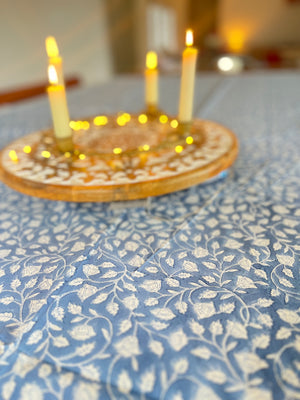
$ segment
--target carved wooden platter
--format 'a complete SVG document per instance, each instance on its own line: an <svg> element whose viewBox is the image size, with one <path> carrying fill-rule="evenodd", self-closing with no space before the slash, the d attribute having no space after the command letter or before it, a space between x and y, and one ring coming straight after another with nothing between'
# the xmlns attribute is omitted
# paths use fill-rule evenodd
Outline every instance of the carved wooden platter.
<svg viewBox="0 0 300 400"><path fill-rule="evenodd" d="M74 128L73 135L74 152L61 153L57 148L52 129L34 132L13 142L3 149L0 154L0 179L9 186L25 194L53 200L59 200L79 202L102 202L139 199L168 193L184 189L212 178L232 165L238 155L238 144L235 135L225 127L214 122L196 119L190 127L179 127L176 119L170 117L147 119L137 115L124 114L124 118L119 114L110 116L91 118L84 121L73 121Z"/></svg>

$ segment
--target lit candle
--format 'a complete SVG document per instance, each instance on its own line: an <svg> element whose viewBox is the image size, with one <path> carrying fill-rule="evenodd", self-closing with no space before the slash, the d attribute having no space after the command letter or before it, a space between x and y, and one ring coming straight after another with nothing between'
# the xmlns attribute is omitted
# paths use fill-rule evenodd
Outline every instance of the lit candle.
<svg viewBox="0 0 300 400"><path fill-rule="evenodd" d="M146 56L146 60L145 81L145 101L148 108L156 109L158 102L158 80L157 59L157 55L154 51L149 51Z"/></svg>
<svg viewBox="0 0 300 400"><path fill-rule="evenodd" d="M70 121L69 114L66 97L65 89L64 85L58 84L58 78L56 70L54 66L50 65L48 68L48 75L50 84L47 89L51 109L54 131L54 132L59 149L64 152L73 150L72 137L72 131L69 125Z"/></svg>
<svg viewBox="0 0 300 400"><path fill-rule="evenodd" d="M56 40L54 37L50 36L48 37L47 37L45 41L47 54L49 59L49 65L53 65L55 67L58 78L58 84L60 85L64 85L64 81L62 63L62 59L60 56L59 51Z"/></svg>
<svg viewBox="0 0 300 400"><path fill-rule="evenodd" d="M198 53L197 49L193 47L193 34L192 30L186 30L186 47L183 52L182 61L182 65L181 86L179 108L179 113L178 118L181 123L186 123L191 122L192 118L195 77L197 54Z"/></svg>

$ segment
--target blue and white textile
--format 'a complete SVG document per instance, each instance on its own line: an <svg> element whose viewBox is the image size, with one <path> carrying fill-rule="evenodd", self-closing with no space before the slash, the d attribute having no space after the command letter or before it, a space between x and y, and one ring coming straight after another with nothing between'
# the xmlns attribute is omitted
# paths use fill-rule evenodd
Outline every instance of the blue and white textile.
<svg viewBox="0 0 300 400"><path fill-rule="evenodd" d="M80 204L42 200L17 193L0 183L0 399L41 400L72 399L79 400L118 399L144 399L177 400L202 399L289 400L300 399L300 286L299 282L300 226L300 78L298 73L260 73L230 77L203 75L197 78L195 108L197 117L214 120L235 131L240 143L240 153L237 161L225 179L193 187L187 190L141 201L114 203ZM143 80L125 78L108 85L69 92L70 114L75 118L123 109L138 112L142 103ZM14 139L51 124L47 98L40 99L0 109L0 135L2 147ZM179 83L177 78L163 79L161 107L170 113L176 113Z"/></svg>

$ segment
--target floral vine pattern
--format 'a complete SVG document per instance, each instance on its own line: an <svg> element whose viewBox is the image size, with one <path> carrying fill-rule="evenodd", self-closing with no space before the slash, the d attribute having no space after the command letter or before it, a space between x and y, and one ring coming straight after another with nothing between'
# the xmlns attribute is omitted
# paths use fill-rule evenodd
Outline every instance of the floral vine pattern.
<svg viewBox="0 0 300 400"><path fill-rule="evenodd" d="M241 155L227 178L166 196L128 203L102 204L81 204L46 201L25 196L0 185L0 364L0 397L4 399L38 400L69 399L170 399L175 400L198 399L294 400L300 398L300 293L299 289L300 223L299 181L300 169L298 158L299 140L294 127L299 125L299 114L290 109L288 99L299 105L299 94L293 84L293 76L284 74L275 77L252 76L226 80L205 110L206 117L229 121L240 137ZM283 122L275 112L279 106L286 107L288 118ZM242 90L247 90L249 101L242 104L238 101ZM270 83L283 95L278 97L269 94ZM225 102L221 94L223 89L232 102ZM231 122L235 108L239 113ZM286 87L290 89L288 95L281 89ZM250 134L256 126L261 131ZM264 126L265 118L272 125Z"/></svg>

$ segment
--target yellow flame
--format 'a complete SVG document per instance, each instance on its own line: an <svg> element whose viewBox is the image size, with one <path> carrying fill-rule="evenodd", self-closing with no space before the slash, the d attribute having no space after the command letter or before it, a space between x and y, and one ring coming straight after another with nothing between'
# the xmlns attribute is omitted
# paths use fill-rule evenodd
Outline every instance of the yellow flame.
<svg viewBox="0 0 300 400"><path fill-rule="evenodd" d="M58 79L57 72L54 65L49 65L48 68L48 76L50 84L56 85L57 83L58 85Z"/></svg>
<svg viewBox="0 0 300 400"><path fill-rule="evenodd" d="M149 51L146 56L146 66L147 68L152 70L157 68L157 54L153 51Z"/></svg>
<svg viewBox="0 0 300 400"><path fill-rule="evenodd" d="M25 145L27 146L24 146L23 150L25 154L26 152L28 155L31 151L32 150L30 146L29 145Z"/></svg>
<svg viewBox="0 0 300 400"><path fill-rule="evenodd" d="M53 36L48 36L45 41L46 46L46 50L49 58L53 57L57 57L59 56L59 52L56 40Z"/></svg>
<svg viewBox="0 0 300 400"><path fill-rule="evenodd" d="M190 29L189 28L186 32L186 46L189 47L193 46L194 39L193 38L193 31Z"/></svg>
<svg viewBox="0 0 300 400"><path fill-rule="evenodd" d="M94 124L97 126L103 126L107 124L108 120L109 119L105 116L96 116L94 119Z"/></svg>
<svg viewBox="0 0 300 400"><path fill-rule="evenodd" d="M9 156L11 160L15 162L18 161L18 157L15 150L10 150L9 152Z"/></svg>
<svg viewBox="0 0 300 400"><path fill-rule="evenodd" d="M186 139L186 143L188 144L192 144L193 142L194 141L192 136L188 136Z"/></svg>
<svg viewBox="0 0 300 400"><path fill-rule="evenodd" d="M138 121L142 124L143 124L147 123L148 119L147 115L145 114L140 114L138 117Z"/></svg>

